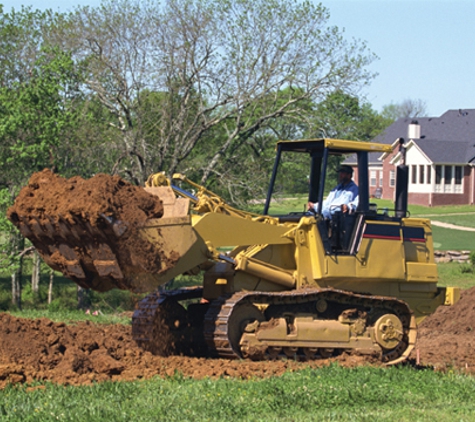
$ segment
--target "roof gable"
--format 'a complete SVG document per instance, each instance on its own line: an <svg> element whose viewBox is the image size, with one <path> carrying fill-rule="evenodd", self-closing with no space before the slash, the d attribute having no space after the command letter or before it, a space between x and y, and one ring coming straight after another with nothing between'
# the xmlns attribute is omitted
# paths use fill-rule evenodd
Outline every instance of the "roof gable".
<svg viewBox="0 0 475 422"><path fill-rule="evenodd" d="M405 138L408 142L408 125L416 119L421 128L421 138L414 140L420 148L432 162L445 164L463 164L475 162L475 109L467 109L465 110L449 110L439 117L426 117L414 119L406 118L399 119L391 125L382 133L376 137L373 141L387 144L391 144L399 137ZM377 162L379 157L376 153L370 158L370 162Z"/></svg>

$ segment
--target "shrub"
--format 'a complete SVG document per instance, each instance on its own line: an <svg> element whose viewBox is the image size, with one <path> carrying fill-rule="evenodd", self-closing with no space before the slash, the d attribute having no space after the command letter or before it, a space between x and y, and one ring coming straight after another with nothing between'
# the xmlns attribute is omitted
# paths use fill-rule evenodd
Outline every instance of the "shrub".
<svg viewBox="0 0 475 422"><path fill-rule="evenodd" d="M474 271L474 266L470 264L466 263L462 263L464 264L461 264L459 269L462 274L466 274L473 273Z"/></svg>

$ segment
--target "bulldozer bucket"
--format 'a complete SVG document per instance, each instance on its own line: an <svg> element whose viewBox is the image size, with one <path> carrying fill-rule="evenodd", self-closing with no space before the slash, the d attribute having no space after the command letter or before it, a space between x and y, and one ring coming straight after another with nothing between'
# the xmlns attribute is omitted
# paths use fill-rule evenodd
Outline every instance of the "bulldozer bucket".
<svg viewBox="0 0 475 422"><path fill-rule="evenodd" d="M177 275L198 265L206 260L206 246L193 230L189 213L189 200L185 198L176 198L170 187L145 188L153 195L158 196L163 204L163 214L161 218L150 218L138 224L127 221L123 221L102 213L92 216L86 213L69 212L64 215L54 213L42 214L23 213L16 208L9 212L10 219L18 228L23 235L31 241L47 264L53 269L61 272L81 286L99 291L105 291L116 288L139 292L147 292L167 282ZM84 209L92 209L94 204L85 204Z"/></svg>

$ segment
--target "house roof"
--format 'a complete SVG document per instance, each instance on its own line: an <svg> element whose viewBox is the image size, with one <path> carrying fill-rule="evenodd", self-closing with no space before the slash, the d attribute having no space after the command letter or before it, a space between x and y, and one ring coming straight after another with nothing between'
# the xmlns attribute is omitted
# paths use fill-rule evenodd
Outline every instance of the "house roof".
<svg viewBox="0 0 475 422"><path fill-rule="evenodd" d="M416 119L420 126L421 138L413 140L421 149L434 163L449 164L460 164L475 163L475 109L461 109L459 110L449 110L439 117L405 118L399 119L391 125L383 132L371 141L374 142L388 144L392 144L397 138L402 137L408 142L408 126ZM369 164L382 164L378 159L382 156L377 153L370 153L369 158ZM349 157L346 161L350 163L354 161L353 157Z"/></svg>
<svg viewBox="0 0 475 422"><path fill-rule="evenodd" d="M467 164L475 159L475 136L473 141L458 141L454 140L450 141L430 139L423 138L415 140L414 141L419 147L433 163L442 164Z"/></svg>

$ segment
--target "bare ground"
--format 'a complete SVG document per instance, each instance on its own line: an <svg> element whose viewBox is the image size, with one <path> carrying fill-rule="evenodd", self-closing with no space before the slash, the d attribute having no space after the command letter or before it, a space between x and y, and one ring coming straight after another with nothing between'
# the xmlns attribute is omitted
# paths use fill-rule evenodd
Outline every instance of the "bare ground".
<svg viewBox="0 0 475 422"><path fill-rule="evenodd" d="M3 313L0 317L0 388L9 383L29 383L35 380L45 380L67 385L80 385L109 380L118 381L128 381L149 378L156 376L164 377L171 376L178 372L187 377L196 378L211 377L258 378L282 375L284 371L320 367L333 362L350 367L361 365L381 365L364 357L344 354L334 358L303 362L289 360L256 362L244 360L230 360L179 356L163 357L155 356L137 347L131 336L131 327L119 324L105 325L83 322L73 325L53 322L47 319L30 320L19 318ZM456 306L440 308L421 325L417 345L409 360L409 364L433 367L438 370L455 369L471 374L475 373L475 355L473 351L475 344L475 287L464 292L460 301Z"/></svg>

